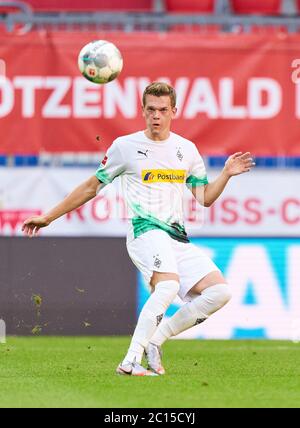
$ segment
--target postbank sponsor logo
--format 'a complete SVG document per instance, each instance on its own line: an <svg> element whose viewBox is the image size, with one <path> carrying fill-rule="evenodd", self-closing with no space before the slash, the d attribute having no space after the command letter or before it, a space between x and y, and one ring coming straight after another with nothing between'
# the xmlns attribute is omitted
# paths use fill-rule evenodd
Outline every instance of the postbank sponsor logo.
<svg viewBox="0 0 300 428"><path fill-rule="evenodd" d="M161 182L184 183L185 181L186 174L186 170L154 170L148 169L150 170L143 170L142 173L142 179L143 183L154 183Z"/></svg>

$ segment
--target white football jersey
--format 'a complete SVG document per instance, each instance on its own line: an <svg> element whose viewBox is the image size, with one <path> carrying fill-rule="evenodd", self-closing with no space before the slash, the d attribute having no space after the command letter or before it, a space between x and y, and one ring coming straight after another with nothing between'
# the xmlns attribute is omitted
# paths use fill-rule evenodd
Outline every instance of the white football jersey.
<svg viewBox="0 0 300 428"><path fill-rule="evenodd" d="M208 183L207 176L203 160L194 143L172 132L167 140L157 142L147 138L143 131L117 138L109 148L99 168L96 173L96 177L105 185L111 183L116 177L121 176L123 196L127 204L128 217L131 221L128 233L128 239L134 239L149 230L160 228L167 232L173 238L183 242L189 242L184 226L183 200L184 186L202 186Z"/></svg>

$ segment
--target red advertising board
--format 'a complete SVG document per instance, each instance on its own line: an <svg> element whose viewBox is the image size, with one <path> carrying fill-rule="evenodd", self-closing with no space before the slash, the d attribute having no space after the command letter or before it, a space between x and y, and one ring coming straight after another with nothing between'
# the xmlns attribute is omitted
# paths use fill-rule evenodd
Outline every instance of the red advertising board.
<svg viewBox="0 0 300 428"><path fill-rule="evenodd" d="M176 88L178 96L178 113L172 130L195 142L203 155L219 155L248 150L257 155L300 155L300 86L298 82L300 74L300 35L271 34L267 35L198 34L116 33L92 33L36 32L21 36L4 34L0 35L0 59L6 74L0 75L0 154L37 154L45 152L87 152L104 151L116 137L144 128L144 123L141 114L141 95L146 85L155 80L167 80ZM94 39L108 39L118 46L124 56L124 68L118 80L105 85L95 85L81 77L77 65L77 56L82 46Z"/></svg>

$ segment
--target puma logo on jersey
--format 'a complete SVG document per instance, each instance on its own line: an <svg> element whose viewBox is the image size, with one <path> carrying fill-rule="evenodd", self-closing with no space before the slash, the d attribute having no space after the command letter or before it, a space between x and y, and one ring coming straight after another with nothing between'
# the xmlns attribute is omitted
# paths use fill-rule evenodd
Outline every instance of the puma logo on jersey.
<svg viewBox="0 0 300 428"><path fill-rule="evenodd" d="M144 152L140 150L137 151L138 154L141 154L144 155L147 159L148 155L147 154L149 150L147 150Z"/></svg>

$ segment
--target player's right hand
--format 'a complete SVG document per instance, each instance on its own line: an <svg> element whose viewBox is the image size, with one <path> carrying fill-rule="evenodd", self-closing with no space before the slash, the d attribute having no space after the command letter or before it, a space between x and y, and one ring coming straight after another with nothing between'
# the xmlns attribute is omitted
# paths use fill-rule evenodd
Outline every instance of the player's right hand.
<svg viewBox="0 0 300 428"><path fill-rule="evenodd" d="M50 221L45 217L47 216L33 216L35 217L31 217L24 221L22 228L22 231L31 238L32 237L37 235L40 228L47 227L50 223Z"/></svg>

